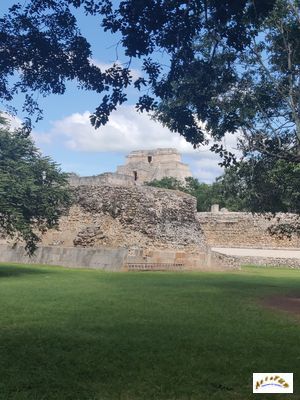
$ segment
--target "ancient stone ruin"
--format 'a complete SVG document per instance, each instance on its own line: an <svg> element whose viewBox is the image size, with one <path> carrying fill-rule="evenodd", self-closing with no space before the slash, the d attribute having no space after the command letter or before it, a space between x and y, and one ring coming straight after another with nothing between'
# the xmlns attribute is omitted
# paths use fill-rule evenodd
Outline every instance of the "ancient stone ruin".
<svg viewBox="0 0 300 400"><path fill-rule="evenodd" d="M173 177L184 182L185 178L192 176L188 165L181 162L181 157L179 153L176 149L168 148L167 149L145 150L134 151L129 154L125 166L117 166L117 173L129 176L136 182L143 183L155 180L160 180L165 177Z"/></svg>
<svg viewBox="0 0 300 400"><path fill-rule="evenodd" d="M43 243L47 245L63 244L67 246L94 247L101 246L133 248L137 247L145 249L150 248L164 249L169 248L177 249L204 250L205 246L200 225L196 217L196 198L180 192L144 186L104 186L78 186L74 191L76 203L71 209L68 216L61 218L59 230L50 230L43 237Z"/></svg>
<svg viewBox="0 0 300 400"><path fill-rule="evenodd" d="M229 268L238 266L230 257L218 255L217 263L215 260L216 256L208 251L200 224L197 218L195 198L182 192L162 189L140 185L132 186L82 185L74 188L75 203L71 208L68 215L61 218L58 230L52 229L45 233L41 239L41 244L35 258L28 260L21 249L2 248L0 259L6 256L6 261L36 262L77 267L84 266L114 270L119 270L137 264L163 266L180 266L185 269Z"/></svg>
<svg viewBox="0 0 300 400"><path fill-rule="evenodd" d="M118 166L115 173L110 172L88 177L80 177L75 174L70 174L70 183L72 186L87 185L119 185L128 186L136 184L141 184L155 180L159 180L165 177L172 177L184 182L186 177L191 177L192 175L188 165L181 162L181 158L180 154L176 149L170 148L164 148L166 149L144 150L132 151L127 157L125 165Z"/></svg>
<svg viewBox="0 0 300 400"><path fill-rule="evenodd" d="M173 149L159 149L147 151L134 151L128 155L126 164L118 167L116 173L107 173L92 177L80 177L73 175L69 179L73 188L75 201L67 216L62 217L57 230L50 230L42 235L40 246L34 258L29 259L21 246L12 249L10 240L1 239L0 261L47 263L75 267L99 268L113 270L120 270L140 265L158 267L174 266L189 270L194 269L230 269L239 267L242 260L212 249L222 247L264 247L268 248L279 247L300 247L299 238L294 236L289 239L271 236L268 229L272 223L278 223L278 216L267 219L263 216L246 213L232 213L213 204L211 212L197 213L195 198L182 192L151 187L143 183L168 176L184 181L184 177L191 176L188 166L181 162L179 153ZM286 259L285 264L300 268L300 262ZM269 261L246 258L247 263L267 263ZM283 214L279 216L281 221L291 221L292 216ZM282 259L270 261L278 265L282 265Z"/></svg>
<svg viewBox="0 0 300 400"><path fill-rule="evenodd" d="M270 215L255 214L244 212L232 212L225 209L216 212L216 207L212 208L212 212L203 212L197 213L197 217L203 232L207 244L212 247L218 246L221 247L236 247L269 248L300 248L300 238L295 232L289 236L280 236L270 234L271 228L283 223L294 224L295 214L281 213L274 215Z"/></svg>

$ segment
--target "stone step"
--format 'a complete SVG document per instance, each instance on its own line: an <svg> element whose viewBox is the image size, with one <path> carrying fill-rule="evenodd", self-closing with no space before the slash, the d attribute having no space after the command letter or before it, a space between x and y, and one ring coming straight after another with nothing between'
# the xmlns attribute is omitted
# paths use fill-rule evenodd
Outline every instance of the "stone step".
<svg viewBox="0 0 300 400"><path fill-rule="evenodd" d="M196 254L190 254L186 252L182 251L172 251L154 250L150 250L152 251L147 251L147 255L143 256L141 255L129 256L127 259L127 264L142 264L146 266L151 264L156 265L163 265L161 264L170 265L180 264L186 269L200 269L206 268L207 264L207 254L204 252L200 252Z"/></svg>
<svg viewBox="0 0 300 400"><path fill-rule="evenodd" d="M125 268L129 271L178 271L183 270L184 267L182 263L154 263L148 262L146 263L128 263Z"/></svg>

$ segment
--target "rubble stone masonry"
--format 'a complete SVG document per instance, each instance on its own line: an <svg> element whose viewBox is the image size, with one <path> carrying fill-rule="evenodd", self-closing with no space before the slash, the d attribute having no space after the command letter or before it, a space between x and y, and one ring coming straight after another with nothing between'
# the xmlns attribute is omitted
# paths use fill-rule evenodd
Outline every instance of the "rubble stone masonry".
<svg viewBox="0 0 300 400"><path fill-rule="evenodd" d="M91 247L104 246L134 248L184 249L190 251L198 251L205 248L204 239L200 224L196 217L196 198L181 192L144 186L80 186L75 189L76 204L71 209L68 216L61 218L58 232L54 230L49 231L44 235L42 245Z"/></svg>
<svg viewBox="0 0 300 400"><path fill-rule="evenodd" d="M208 212L197 213L197 218L204 233L205 238L209 246L238 247L273 248L300 248L300 238L295 234L288 238L287 237L281 238L275 235L271 235L268 230L270 226L292 222L296 215L291 214L285 214L281 213L274 216L270 216L240 212L218 212L214 213Z"/></svg>

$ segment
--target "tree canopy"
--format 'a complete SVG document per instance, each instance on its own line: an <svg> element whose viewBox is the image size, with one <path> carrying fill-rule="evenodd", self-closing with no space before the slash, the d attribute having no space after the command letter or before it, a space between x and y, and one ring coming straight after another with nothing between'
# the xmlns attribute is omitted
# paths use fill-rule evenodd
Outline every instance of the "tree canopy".
<svg viewBox="0 0 300 400"><path fill-rule="evenodd" d="M57 164L48 157L43 157L34 145L30 137L24 137L19 131L9 132L6 120L0 115L0 228L2 235L24 240L28 253L33 253L39 240L39 233L56 226L59 218L71 203L71 195L68 188L67 179L67 174L62 173Z"/></svg>
<svg viewBox="0 0 300 400"><path fill-rule="evenodd" d="M300 213L300 191L299 187L300 175L300 165L297 163L286 162L285 160L279 160L265 156L251 159L240 163L236 166L232 166L226 169L224 174L216 180L219 196L225 202L225 206L234 211L238 210L255 212L269 212L273 213L280 212Z"/></svg>
<svg viewBox="0 0 300 400"><path fill-rule="evenodd" d="M19 91L26 93L24 107L30 115L37 114L37 118L41 117L41 112L32 94L37 91L43 95L65 93L67 80L76 80L81 88L101 93L102 101L91 116L91 122L96 127L106 123L111 112L126 100L126 89L131 82L130 61L135 57L142 59L144 77L140 77L133 82L134 86L145 93L140 96L137 107L140 111L153 111L158 119L173 131L177 131L195 146L205 143L210 136L219 140L227 132L235 133L240 129L249 134L254 125L256 147L271 147L257 135L257 126L270 126L266 118L284 118L278 112L289 113L288 122L295 123L298 109L290 110L292 103L297 104L297 95L293 89L283 89L281 84L295 85L299 64L299 48L297 20L298 0L262 0L258 1L240 0L173 0L131 0L116 2L108 0L30 0L24 4L16 3L0 21L0 97L9 103ZM103 29L121 34L121 39L129 63L125 66L116 64L104 71L93 64L91 47L87 40L80 32L72 7L81 7L86 13L101 19ZM212 148L226 156L226 151L219 146ZM292 145L281 138L282 149ZM262 55L267 58L267 63L261 66ZM278 85L274 87L274 77L278 78Z"/></svg>
<svg viewBox="0 0 300 400"><path fill-rule="evenodd" d="M154 180L146 184L150 186L181 191L196 197L197 203L197 212L206 212L210 211L212 205L216 203L223 207L228 207L230 211L244 211L239 198L236 196L228 196L228 192L224 193L225 191L222 184L217 181L211 184L204 183L195 178L191 177L186 178L184 182L172 177L165 177L160 180Z"/></svg>
<svg viewBox="0 0 300 400"><path fill-rule="evenodd" d="M228 167L234 156L219 142L226 133L238 134L243 161L236 174L249 173L253 190L259 180L252 172L263 168L264 180L268 175L268 170L277 171L278 178L269 177L274 184L279 182L279 173L292 172L300 160L300 0L125 0L117 2L109 0L31 0L20 3L16 3L0 21L0 99L11 105L17 93L23 92L25 96L24 110L31 116L41 119L41 111L33 94L37 92L43 95L65 93L67 81L76 81L79 88L94 91L99 94L99 105L91 116L91 122L96 128L106 123L111 112L126 101L126 90L131 83L140 94L136 107L139 111L151 112L154 117L173 131L179 132L189 142L196 146L211 142L211 148L222 156L224 165ZM74 8L81 8L87 14L99 19L102 29L120 35L127 59L127 64L123 65L116 63L110 68L102 70L92 62L92 46L81 33L74 12ZM130 62L137 57L142 63L143 75L134 80L130 71ZM279 208L266 195L264 199L273 211ZM287 167L277 159L291 163L291 167ZM224 175L229 180L231 172ZM256 198L255 207L260 208Z"/></svg>
<svg viewBox="0 0 300 400"><path fill-rule="evenodd" d="M31 115L41 118L41 111L33 95L37 91L44 96L51 93L64 94L68 80L75 80L80 88L100 93L99 105L91 116L91 122L96 128L106 123L111 112L126 101L126 89L131 83L142 93L136 105L139 111L153 112L157 120L179 133L195 146L206 143L212 138L217 142L227 133L240 133L240 144L245 156L257 151L293 162L300 161L300 4L299 0L173 0L130 0L115 2L108 0L30 0L25 3L16 3L0 21L0 98L9 103L19 91L25 93L24 109ZM125 65L116 64L103 71L92 62L92 49L86 38L81 34L73 11L74 7L83 9L86 14L99 18L103 29L120 35L129 62ZM144 75L133 81L130 71L130 63L133 58L141 58ZM222 156L226 166L232 159L232 154L216 142L211 148Z"/></svg>
<svg viewBox="0 0 300 400"><path fill-rule="evenodd" d="M181 191L183 191L197 198L197 211L210 211L211 205L216 203L230 211L244 211L260 213L275 213L279 212L300 213L300 190L299 186L300 178L300 165L297 163L293 163L264 156L241 162L237 165L226 168L224 174L216 179L213 183L209 184L203 183L194 178L186 178L185 183L171 177L167 177L160 180L154 180L147 185Z"/></svg>

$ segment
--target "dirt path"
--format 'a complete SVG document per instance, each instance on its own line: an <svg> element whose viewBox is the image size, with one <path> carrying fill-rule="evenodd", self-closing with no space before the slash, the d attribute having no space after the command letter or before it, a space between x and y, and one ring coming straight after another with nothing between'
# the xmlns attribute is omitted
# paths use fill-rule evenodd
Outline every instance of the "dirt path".
<svg viewBox="0 0 300 400"><path fill-rule="evenodd" d="M263 303L265 306L270 308L283 310L300 316L300 294L299 296L295 296L291 295L292 296L273 296L268 298L263 301Z"/></svg>

